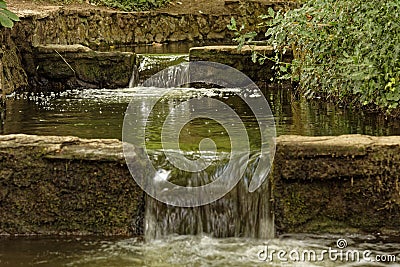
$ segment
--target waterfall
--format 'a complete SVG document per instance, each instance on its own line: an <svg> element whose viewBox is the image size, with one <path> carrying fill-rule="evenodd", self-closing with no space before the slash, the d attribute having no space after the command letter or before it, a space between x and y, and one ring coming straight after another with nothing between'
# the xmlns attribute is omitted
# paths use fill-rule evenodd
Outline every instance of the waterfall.
<svg viewBox="0 0 400 267"><path fill-rule="evenodd" d="M138 85L139 77L139 73L138 69L136 65L134 65L131 77L129 83L128 88L133 88Z"/></svg>
<svg viewBox="0 0 400 267"><path fill-rule="evenodd" d="M274 237L274 229L273 216L271 206L271 193L269 181L266 181L259 189L252 193L248 193L248 185L257 161L257 157L253 156L244 176L239 182L234 189L222 198L213 203L203 206L186 208L170 206L160 202L146 195L145 212L145 236L146 240L158 239L172 234L187 235L193 235L206 234L215 237L241 237L269 239ZM223 163L215 168L215 174L221 171L226 167ZM202 177L196 177L205 180L211 179L204 172ZM180 179L190 178L181 174ZM194 174L185 174L192 179Z"/></svg>
<svg viewBox="0 0 400 267"><path fill-rule="evenodd" d="M172 67L166 68L140 84L140 94L148 93L148 102L131 102L128 108L129 116L125 116L126 122L136 122L124 124L125 136L124 142L135 144L138 140L146 137L146 156L142 163L150 159L156 175L150 171L151 175L146 177L147 170L140 172L145 185L148 178L156 182L152 188L156 188L157 183L169 182L183 187L198 187L213 183L221 188L226 185L231 190L221 198L209 204L195 207L186 204L186 208L168 205L146 195L144 232L147 240L159 239L169 235L199 235L204 234L218 238L233 237L260 238L267 239L274 237L274 227L271 203L270 183L268 179L258 187L252 189L257 181L262 182L265 177L259 170L258 165L265 166L265 151L261 152L261 148L267 141L261 139L261 126L273 124L273 116L266 114L261 117L247 116L264 109L268 104L261 106L253 112L247 103L256 103L257 99L261 99L247 77L243 79L236 69L234 72L212 65L183 63ZM190 153L182 157L191 157L193 161L202 158L199 140L214 139L217 150L206 148L203 152L216 152L204 169L193 170L175 166L171 160L171 154ZM152 57L142 56L138 69L141 81L147 69L158 69L148 66L159 66L150 64ZM180 206L182 199L193 199L193 190L189 193L176 195L166 194L178 202L166 202ZM231 161L235 144L237 152L248 152L245 161ZM206 199L219 194L215 191L202 191L195 199ZM177 135L181 136L178 147L163 145L174 141ZM196 89L192 86L197 83L214 86L208 89L204 87ZM178 127L164 131L172 121L177 122ZM212 77L217 77L216 85L228 89L218 91L213 82ZM161 189L156 193L174 192L172 187ZM132 132L142 132L143 127L145 134L131 136ZM228 186L228 181L238 181L236 187L234 183ZM173 88L164 92L157 89ZM180 130L179 123L186 121ZM231 136L225 127L231 128ZM198 148L193 148L193 144L198 144ZM242 134L241 127L247 132ZM201 99L210 99L203 103ZM171 121L165 125L166 119ZM200 119L211 119L206 121ZM243 124L247 124L247 129ZM248 192L258 188L253 192Z"/></svg>
<svg viewBox="0 0 400 267"><path fill-rule="evenodd" d="M165 71L160 72L154 75L149 79L143 82L142 86L146 87L169 88L188 84L189 78L189 73L188 69L189 67L189 63L185 64L181 64L170 68L165 69Z"/></svg>
<svg viewBox="0 0 400 267"><path fill-rule="evenodd" d="M136 64L133 69L131 77L129 83L129 88L132 88L138 85L143 83L144 81L160 71L167 68L171 66L177 65L183 62L187 62L189 58L188 59L188 54L137 54L136 60ZM175 76L169 76L171 77L165 77L166 79L170 79ZM169 74L174 75L174 73Z"/></svg>

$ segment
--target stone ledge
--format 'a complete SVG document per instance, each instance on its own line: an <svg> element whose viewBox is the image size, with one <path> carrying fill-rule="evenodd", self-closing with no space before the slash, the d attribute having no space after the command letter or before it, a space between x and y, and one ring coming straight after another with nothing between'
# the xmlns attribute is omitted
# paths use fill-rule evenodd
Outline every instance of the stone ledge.
<svg viewBox="0 0 400 267"><path fill-rule="evenodd" d="M97 88L120 88L127 87L135 64L135 54L128 52L98 52L79 44L71 45L48 44L34 47L30 67L25 69L29 73L32 81L31 84L39 90L47 88L52 91L57 90L57 91L76 88L76 87Z"/></svg>
<svg viewBox="0 0 400 267"><path fill-rule="evenodd" d="M74 137L17 135L0 136L0 222L0 233L7 234L141 234L143 229L144 203L143 193L132 178L124 162L121 141L104 139L82 139ZM278 234L293 232L324 233L349 233L384 232L394 234L400 234L400 153L400 136L378 137L355 135L345 135L336 137L281 136L277 138L277 149L271 179L275 223Z"/></svg>
<svg viewBox="0 0 400 267"><path fill-rule="evenodd" d="M119 140L81 139L76 137L13 135L0 136L0 234L26 234L30 235L35 234L49 235L68 234L88 235L92 234L111 235L137 235L142 233L143 221L143 193L134 181L125 165L122 153L122 144Z"/></svg>
<svg viewBox="0 0 400 267"><path fill-rule="evenodd" d="M48 54L53 54L55 50L56 51L62 52L77 53L84 53L93 52L93 50L88 47L78 44L69 45L53 44L47 44L45 45L39 45L34 47L37 53Z"/></svg>
<svg viewBox="0 0 400 267"><path fill-rule="evenodd" d="M44 158L55 159L68 159L91 161L110 161L114 162L125 163L124 156L122 152L122 143L116 139L82 139L72 136L41 136L18 134L13 135L0 135L0 149L16 149L33 147L42 149L42 155Z"/></svg>
<svg viewBox="0 0 400 267"><path fill-rule="evenodd" d="M273 192L277 233L298 232L322 233L365 232L383 232L400 234L400 173L400 136L379 137L356 135L339 136L310 137L302 136L281 136L277 138L277 149L274 163L273 182Z"/></svg>
<svg viewBox="0 0 400 267"><path fill-rule="evenodd" d="M253 51L265 53L267 55L274 55L274 51L272 46L261 46L263 45L255 46L245 45L239 50L237 49L237 45L216 45L212 46L213 45L209 46L195 47L190 48L190 53L193 58L202 56L202 55L206 56L208 52L209 53L218 53L225 52L232 55L238 55L236 54L245 55L250 55Z"/></svg>

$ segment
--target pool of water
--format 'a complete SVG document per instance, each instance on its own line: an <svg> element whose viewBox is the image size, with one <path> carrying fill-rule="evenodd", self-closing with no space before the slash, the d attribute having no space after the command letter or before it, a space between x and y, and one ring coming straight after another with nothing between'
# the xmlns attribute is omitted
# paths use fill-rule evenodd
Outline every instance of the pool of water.
<svg viewBox="0 0 400 267"><path fill-rule="evenodd" d="M64 237L43 238L38 237L22 238L3 238L0 242L0 266L74 266L78 267L111 266L119 267L130 266L288 266L400 266L400 240L393 239L383 236L366 236L350 235L346 236L322 235L285 235L275 239L263 240L240 238L228 238L218 239L202 235L194 236L184 236L172 235L162 239L145 242L137 238L126 238ZM383 264L376 260L383 260Z"/></svg>
<svg viewBox="0 0 400 267"><path fill-rule="evenodd" d="M137 93L139 88L119 89L112 90L106 89L92 89L76 90L59 93L48 93L36 94L30 93L8 96L6 100L6 110L2 117L2 122L0 126L0 134L6 134L19 133L49 135L72 135L87 138L114 138L121 139L122 126L125 111L132 98L139 99L145 104L153 98L159 97L156 90L150 88L147 92ZM333 104L294 99L291 95L289 88L270 87L263 90L272 110L275 120L277 135L294 134L311 136L351 134L386 135L400 135L400 121L388 118L377 114L337 107ZM165 112L174 100L173 98L168 102L161 102L157 107L160 112ZM230 101L234 104L238 101L233 96ZM223 99L229 95L221 95Z"/></svg>

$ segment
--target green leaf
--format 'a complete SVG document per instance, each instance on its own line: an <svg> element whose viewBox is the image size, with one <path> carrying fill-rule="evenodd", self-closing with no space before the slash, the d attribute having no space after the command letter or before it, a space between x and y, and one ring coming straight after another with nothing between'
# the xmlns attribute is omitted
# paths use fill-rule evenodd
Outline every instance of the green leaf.
<svg viewBox="0 0 400 267"><path fill-rule="evenodd" d="M10 19L14 21L20 21L19 17L17 15L10 11L5 9L1 10L0 8L0 12L2 12L4 14Z"/></svg>
<svg viewBox="0 0 400 267"><path fill-rule="evenodd" d="M231 17L230 24L227 25L227 28L230 30L237 30L236 21L234 17Z"/></svg>
<svg viewBox="0 0 400 267"><path fill-rule="evenodd" d="M274 10L270 7L268 9L268 13L271 18L274 18L275 14Z"/></svg>
<svg viewBox="0 0 400 267"><path fill-rule="evenodd" d="M281 65L279 68L281 72L287 72L287 68L285 66Z"/></svg>
<svg viewBox="0 0 400 267"><path fill-rule="evenodd" d="M0 8L5 9L7 8L7 6L5 2L0 0Z"/></svg>
<svg viewBox="0 0 400 267"><path fill-rule="evenodd" d="M0 12L0 24L5 27L12 28L14 24L13 21L8 18L9 17Z"/></svg>
<svg viewBox="0 0 400 267"><path fill-rule="evenodd" d="M261 19L267 19L272 18L268 15L263 14L258 17Z"/></svg>

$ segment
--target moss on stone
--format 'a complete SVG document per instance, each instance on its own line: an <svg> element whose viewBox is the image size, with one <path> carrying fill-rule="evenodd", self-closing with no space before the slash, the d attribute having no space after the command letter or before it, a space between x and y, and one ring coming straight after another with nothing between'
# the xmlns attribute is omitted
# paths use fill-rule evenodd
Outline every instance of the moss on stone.
<svg viewBox="0 0 400 267"><path fill-rule="evenodd" d="M324 232L339 233L344 231L353 232L380 232L386 229L400 229L400 206L399 175L397 171L400 167L400 137L372 137L356 135L335 137L309 137L283 136L278 139L277 151L274 164L274 184L273 191L277 231L282 233L291 232Z"/></svg>
<svg viewBox="0 0 400 267"><path fill-rule="evenodd" d="M19 137L14 141L2 140L2 147L0 153L0 195L1 202L0 209L0 228L2 234L90 234L115 235L142 234L143 218L143 193L134 181L125 165L114 156L114 160L102 159L96 154L97 161L84 153L85 147L92 149L96 143L100 150L109 147L115 147L112 143L99 141L89 144L82 141L75 144L75 146L80 146L81 156L74 159L60 157L56 158L48 158L44 155L55 153L62 154L63 148L59 149L54 148L54 142L48 137L41 138L38 146L38 139L34 137ZM114 141L121 149L120 142ZM47 150L44 154L44 148L52 148ZM112 154L112 150L108 149L109 153Z"/></svg>

